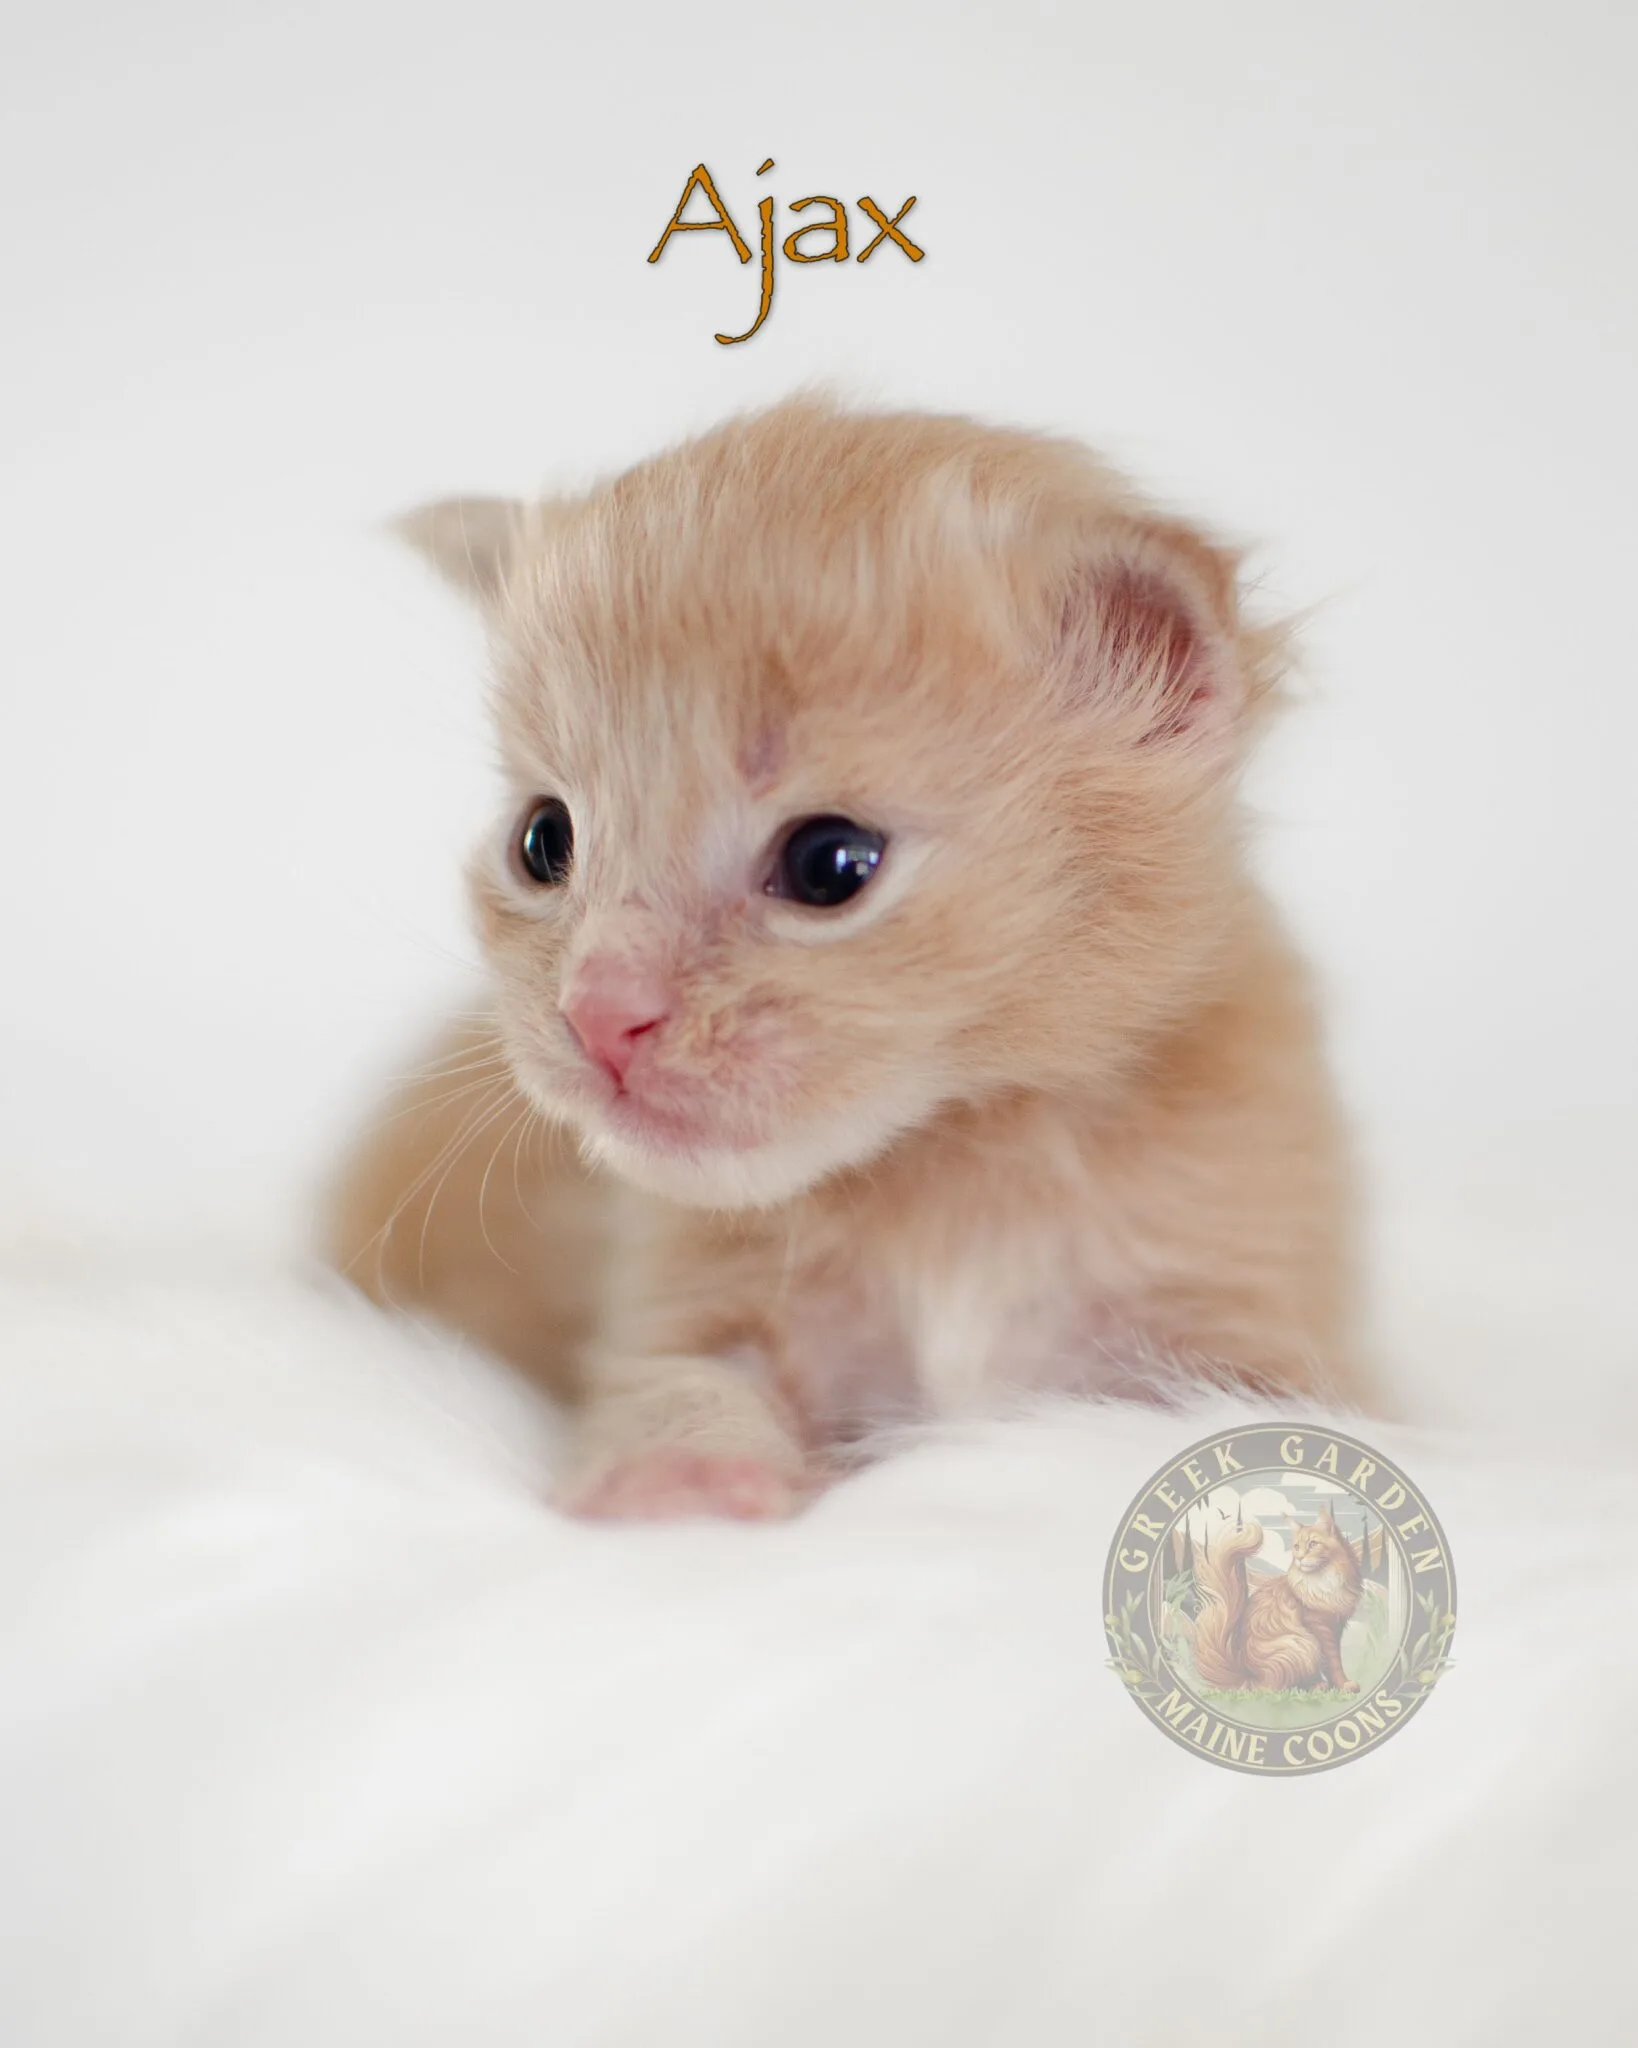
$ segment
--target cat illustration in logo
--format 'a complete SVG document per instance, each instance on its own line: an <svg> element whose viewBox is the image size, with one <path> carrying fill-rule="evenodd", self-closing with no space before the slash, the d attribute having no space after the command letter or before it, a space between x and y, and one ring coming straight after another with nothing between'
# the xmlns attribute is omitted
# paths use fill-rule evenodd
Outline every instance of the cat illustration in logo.
<svg viewBox="0 0 1638 2048"><path fill-rule="evenodd" d="M1223 1689L1360 1691L1344 1672L1340 1652L1342 1633L1362 1597L1362 1577L1356 1547L1337 1530L1330 1508L1323 1508L1317 1522L1296 1525L1287 1572L1248 1591L1246 1561L1260 1550L1265 1532L1254 1519L1211 1533L1195 1554L1194 1573L1200 1600L1193 1645L1196 1669L1204 1683Z"/></svg>

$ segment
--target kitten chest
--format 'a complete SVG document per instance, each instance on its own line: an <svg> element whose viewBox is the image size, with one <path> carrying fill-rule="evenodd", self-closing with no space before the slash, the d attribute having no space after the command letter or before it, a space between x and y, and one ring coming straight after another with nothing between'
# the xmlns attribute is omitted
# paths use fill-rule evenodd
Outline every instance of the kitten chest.
<svg viewBox="0 0 1638 2048"><path fill-rule="evenodd" d="M920 1219L920 1228L861 1232L845 1247L826 1246L823 1256L788 1266L775 1324L779 1377L819 1440L846 1440L893 1422L991 1413L1007 1389L1085 1388L1097 1385L1117 1327L1092 1274L1090 1243L1069 1228L999 1227L994 1219L958 1214Z"/></svg>

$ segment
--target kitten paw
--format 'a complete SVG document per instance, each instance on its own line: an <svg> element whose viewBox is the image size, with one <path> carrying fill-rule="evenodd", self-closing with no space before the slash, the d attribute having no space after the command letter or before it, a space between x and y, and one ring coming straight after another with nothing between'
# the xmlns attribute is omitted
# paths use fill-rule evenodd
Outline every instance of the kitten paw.
<svg viewBox="0 0 1638 2048"><path fill-rule="evenodd" d="M790 1476L753 1458L718 1456L675 1447L659 1447L636 1454L594 1475L587 1483L570 1487L560 1503L569 1513L589 1519L656 1520L709 1516L748 1521L778 1519L790 1515L801 1504L802 1492Z"/></svg>

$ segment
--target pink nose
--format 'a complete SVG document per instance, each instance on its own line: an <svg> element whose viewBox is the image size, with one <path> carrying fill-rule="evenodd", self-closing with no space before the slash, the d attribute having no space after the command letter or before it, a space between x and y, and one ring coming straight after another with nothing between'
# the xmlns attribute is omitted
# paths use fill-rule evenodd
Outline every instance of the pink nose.
<svg viewBox="0 0 1638 2048"><path fill-rule="evenodd" d="M640 1041L655 1031L668 1015L668 992L654 975L624 962L593 959L583 962L560 1006L569 1029L587 1055L605 1068L618 1083L623 1083Z"/></svg>

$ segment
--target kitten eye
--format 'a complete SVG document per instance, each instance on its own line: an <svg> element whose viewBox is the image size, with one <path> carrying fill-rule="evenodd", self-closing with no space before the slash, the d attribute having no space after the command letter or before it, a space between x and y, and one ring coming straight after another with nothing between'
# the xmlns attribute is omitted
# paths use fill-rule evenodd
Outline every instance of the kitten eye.
<svg viewBox="0 0 1638 2048"><path fill-rule="evenodd" d="M567 880L572 863L574 840L572 820L566 806L558 799L539 800L526 817L516 842L517 859L526 877L538 885L549 887L560 886Z"/></svg>
<svg viewBox="0 0 1638 2048"><path fill-rule="evenodd" d="M886 843L884 836L841 816L824 816L801 822L786 837L767 888L767 892L811 907L832 908L844 904L860 892L878 868Z"/></svg>

